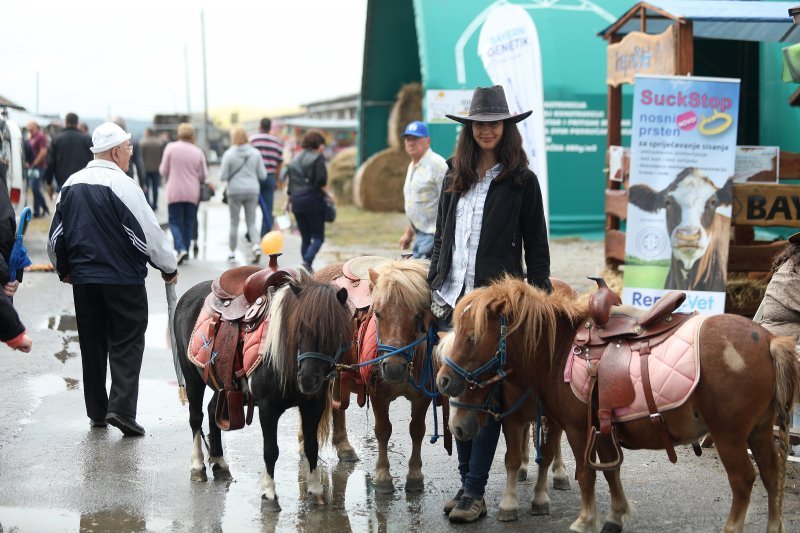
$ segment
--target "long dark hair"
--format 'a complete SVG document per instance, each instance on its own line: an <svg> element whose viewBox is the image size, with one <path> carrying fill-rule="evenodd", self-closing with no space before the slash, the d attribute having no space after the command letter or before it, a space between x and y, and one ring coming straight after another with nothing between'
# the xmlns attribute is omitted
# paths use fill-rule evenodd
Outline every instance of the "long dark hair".
<svg viewBox="0 0 800 533"><path fill-rule="evenodd" d="M772 267L772 273L776 272L783 264L793 257L798 256L798 259L800 259L800 244L787 243L787 245L781 253L775 257ZM797 272L798 266L800 264L800 260L797 260L793 267L792 272Z"/></svg>
<svg viewBox="0 0 800 533"><path fill-rule="evenodd" d="M474 137L472 129L472 123L468 122L462 128L452 160L452 167L449 171L450 183L447 192L466 193L478 180L478 166L481 149ZM504 120L503 125L503 131L502 136L495 150L497 160L503 167L500 175L494 180L501 181L510 177L517 186L522 185L522 172L528 168L528 159L522 145L522 139L516 124L511 120Z"/></svg>

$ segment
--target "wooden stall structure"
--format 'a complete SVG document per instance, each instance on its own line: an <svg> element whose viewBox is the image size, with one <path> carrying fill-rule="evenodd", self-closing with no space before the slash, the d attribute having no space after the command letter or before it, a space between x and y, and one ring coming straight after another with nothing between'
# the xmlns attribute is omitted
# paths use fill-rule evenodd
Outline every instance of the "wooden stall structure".
<svg viewBox="0 0 800 533"><path fill-rule="evenodd" d="M708 55L710 39L719 39L722 46L754 46L757 54L757 42L798 42L800 34L787 12L794 4L783 2L681 1L657 0L653 2L639 2L600 34L608 43L607 92L607 147L622 145L622 87L626 82L632 84L635 74L690 75L710 75L694 69L700 45ZM786 242L757 242L754 236L754 226L786 226L800 228L800 186L783 183L773 184L736 183L734 187L734 198L732 208L732 240L729 253L728 274L745 273L752 278L767 278L774 255L784 248ZM626 157L623 177L608 175L605 196L605 254L607 266L615 271L625 262L625 234L621 229L621 222L627 218L627 198L628 162ZM779 175L781 182L800 179L800 154L781 151L779 159ZM759 104L746 101L747 91L759 80L753 79L752 66L742 65L742 70L724 72L724 77L742 77L743 97L741 116ZM752 317L758 305L757 301L743 307L729 306L729 311ZM745 131L752 132L753 121L751 116L744 124ZM742 141L742 124L740 124L739 144L749 144ZM757 21L752 14L752 9L759 9ZM741 9L750 10L751 14L743 13Z"/></svg>

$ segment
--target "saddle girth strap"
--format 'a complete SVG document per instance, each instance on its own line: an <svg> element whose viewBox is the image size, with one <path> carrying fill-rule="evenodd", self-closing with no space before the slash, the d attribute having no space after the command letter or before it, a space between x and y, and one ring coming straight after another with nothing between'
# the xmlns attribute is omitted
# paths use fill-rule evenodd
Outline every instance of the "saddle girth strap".
<svg viewBox="0 0 800 533"><path fill-rule="evenodd" d="M668 430L664 420L656 405L652 390L649 373L649 359L650 349L649 344L645 341L639 346L640 354L641 374L643 391L650 415L650 421L654 429L661 436L662 442L670 460L673 464L677 462L677 457L674 449L673 440Z"/></svg>

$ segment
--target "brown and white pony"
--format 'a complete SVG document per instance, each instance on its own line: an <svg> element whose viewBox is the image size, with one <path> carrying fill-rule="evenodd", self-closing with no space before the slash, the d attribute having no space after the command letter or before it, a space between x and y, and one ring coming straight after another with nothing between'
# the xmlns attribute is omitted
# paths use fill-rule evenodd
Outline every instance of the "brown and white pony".
<svg viewBox="0 0 800 533"><path fill-rule="evenodd" d="M710 432L727 473L733 497L725 531L742 531L756 474L747 451L751 449L768 494L768 532L784 531L781 520L788 439L788 416L797 397L800 372L793 337L777 337L750 320L733 314L706 317L698 334L700 381L682 406L663 412L663 418L676 444L689 444ZM465 296L454 311L455 341L448 357L466 371L475 371L498 354L501 319L506 321L506 357L504 371L509 374L501 383L505 410L529 389L534 390L551 416L565 430L576 459L581 457L586 443L587 409L564 380L564 370L577 329L585 323L588 314L586 305L574 302L558 291L550 295L517 280L506 278L488 287L476 290ZM503 421L508 447L506 462L509 477L501 508L516 507L516 470L520 462L517 443L521 437L524 425L534 416L535 403L529 400ZM596 473L579 458L576 463L576 477L581 488L581 513L570 529L585 532L598 526L594 493ZM620 442L631 449L664 449L660 435L646 418L615 424ZM480 404L485 401L489 390L467 386L466 380L449 366L441 366L436 380L441 391L465 403ZM621 486L619 468L604 472L610 488L611 506L603 531L619 531L630 508ZM475 411L458 409L450 421L455 437L467 440L476 434L486 415ZM606 444L597 448L602 461L610 461L613 453ZM774 442L773 425L779 424L780 442Z"/></svg>

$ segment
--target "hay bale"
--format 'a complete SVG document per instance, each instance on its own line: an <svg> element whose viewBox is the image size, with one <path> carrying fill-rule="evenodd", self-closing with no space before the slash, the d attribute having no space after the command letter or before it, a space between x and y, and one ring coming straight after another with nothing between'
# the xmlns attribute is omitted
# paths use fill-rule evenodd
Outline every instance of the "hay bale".
<svg viewBox="0 0 800 533"><path fill-rule="evenodd" d="M378 152L363 163L356 173L353 183L353 199L355 204L362 209L369 211L387 212L391 211L400 212L404 211L403 187L410 158L404 151L389 148Z"/></svg>
<svg viewBox="0 0 800 533"><path fill-rule="evenodd" d="M348 205L352 203L353 193L353 181L356 170L356 165L357 147L350 147L342 150L332 159L329 165L328 176L328 183L332 189L338 203L344 205Z"/></svg>
<svg viewBox="0 0 800 533"><path fill-rule="evenodd" d="M403 86L400 90L397 95L396 101L391 110L388 123L388 136L387 141L390 148L403 149L401 136L408 124L413 121L422 120L422 101L423 95L421 83L411 83Z"/></svg>

